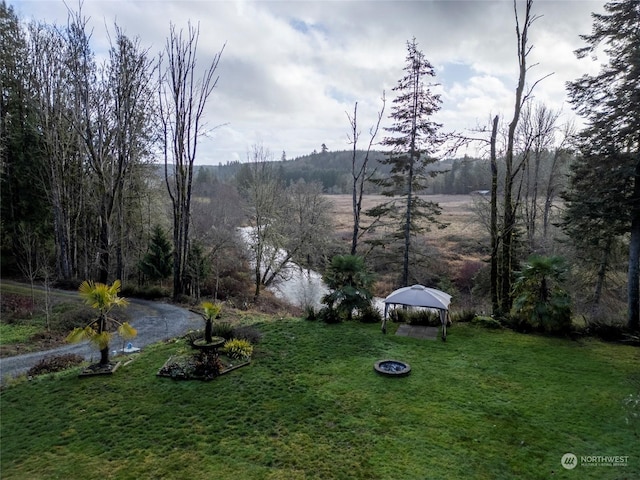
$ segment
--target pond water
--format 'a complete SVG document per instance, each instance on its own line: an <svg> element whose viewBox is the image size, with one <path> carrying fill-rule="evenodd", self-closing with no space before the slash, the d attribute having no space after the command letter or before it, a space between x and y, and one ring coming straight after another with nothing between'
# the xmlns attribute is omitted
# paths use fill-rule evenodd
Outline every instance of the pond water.
<svg viewBox="0 0 640 480"><path fill-rule="evenodd" d="M310 306L317 310L323 306L321 301L323 296L329 293L329 289L322 280L322 276L318 272L303 268L290 260L285 265L277 279L267 288L277 297L293 305L303 308ZM243 227L238 230L240 235L247 248L251 264L255 266L255 257L252 246L255 242L253 231L253 227ZM383 299L373 298L373 304L380 312L384 312L384 304ZM286 251L280 250L276 252L270 252L277 259L286 259Z"/></svg>
<svg viewBox="0 0 640 480"><path fill-rule="evenodd" d="M273 293L277 297L293 305L304 308L310 306L319 309L322 305L321 301L323 296L330 292L322 280L322 276L317 272L303 268L289 260L284 266L278 276L267 289ZM251 264L255 266L255 255L252 247L255 243L253 232L253 227L241 227L239 231L240 236L247 247ZM286 251L280 250L276 252L272 251L268 253L281 262L286 256Z"/></svg>

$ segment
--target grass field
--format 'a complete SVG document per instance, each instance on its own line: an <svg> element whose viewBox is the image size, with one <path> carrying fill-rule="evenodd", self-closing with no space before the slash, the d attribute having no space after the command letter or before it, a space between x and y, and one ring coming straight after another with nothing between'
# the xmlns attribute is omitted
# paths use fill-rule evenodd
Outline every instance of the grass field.
<svg viewBox="0 0 640 480"><path fill-rule="evenodd" d="M423 198L428 201L438 203L442 210L439 220L449 225L443 229L433 228L424 234L426 242L436 247L443 259L447 261L453 271L465 261L477 261L487 258L489 250L489 232L482 224L479 217L475 212L477 202L483 202L483 198L470 195L428 195ZM325 197L331 206L331 215L337 234L346 240L350 242L353 227L352 200L351 195L326 195ZM380 195L367 195L363 197L363 211L390 199ZM370 220L363 216L363 225Z"/></svg>
<svg viewBox="0 0 640 480"><path fill-rule="evenodd" d="M470 195L431 195L422 197L426 200L437 203L443 208L440 218L443 222L450 224L448 228L443 230L433 230L433 235L440 238L450 235L462 234L469 235L479 235L483 231L474 213L474 202L479 199ZM331 214L337 231L342 232L350 232L353 224L352 207L352 195L326 195L325 197L332 206ZM381 195L365 195L363 199L363 210L370 209L376 205L389 200L389 198Z"/></svg>
<svg viewBox="0 0 640 480"><path fill-rule="evenodd" d="M49 324L47 325L45 294L38 284L32 293L29 285L3 280L0 286L0 304L1 308L0 329L0 357L9 356L54 348L64 343L64 339L70 330L76 326L83 326L69 321L69 317L74 318L73 312L81 312L86 310L76 292L52 291L49 296L50 312ZM65 313L72 314L65 317Z"/></svg>
<svg viewBox="0 0 640 480"><path fill-rule="evenodd" d="M79 379L76 370L15 384L0 393L2 454L0 462L2 479L150 479L455 479L631 479L640 477L639 425L628 422L623 400L637 391L639 349L592 340L572 341L455 324L446 343L380 334L378 325L347 324L328 325L295 319L262 320L255 325L265 334L250 365L210 382L179 382L154 376L169 356L186 347L181 341L151 346L111 377ZM628 455L626 467L584 467L566 471L559 462L567 451L578 455ZM412 365L412 373L406 378L384 378L373 371L375 360L396 358Z"/></svg>

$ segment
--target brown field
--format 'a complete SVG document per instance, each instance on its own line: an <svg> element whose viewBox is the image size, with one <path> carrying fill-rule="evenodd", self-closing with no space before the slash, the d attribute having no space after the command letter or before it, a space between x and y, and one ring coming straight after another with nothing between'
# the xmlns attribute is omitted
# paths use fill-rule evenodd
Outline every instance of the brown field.
<svg viewBox="0 0 640 480"><path fill-rule="evenodd" d="M488 243L488 232L481 224L474 210L474 205L478 198L470 195L430 195L423 197L427 200L438 203L442 209L441 220L449 224L447 228L441 229L434 228L425 234L426 240L430 243L436 245L443 254L451 260L480 260L485 255L482 251ZM332 211L333 219L336 230L340 236L349 239L352 227L352 197L348 195L327 195L326 197L333 207ZM363 198L363 211L389 199L380 195L368 195ZM368 221L365 217L364 222Z"/></svg>

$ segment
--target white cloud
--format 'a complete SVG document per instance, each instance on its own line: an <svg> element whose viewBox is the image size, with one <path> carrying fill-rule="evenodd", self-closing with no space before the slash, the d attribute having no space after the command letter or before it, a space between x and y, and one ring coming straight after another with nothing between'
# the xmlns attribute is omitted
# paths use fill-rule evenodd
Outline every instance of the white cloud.
<svg viewBox="0 0 640 480"><path fill-rule="evenodd" d="M204 65L227 43L219 65L220 80L207 111L208 126L220 126L202 140L198 164L243 160L253 143L261 142L278 157L284 149L289 159L310 152L326 142L330 149L346 149L349 125L344 111L352 112L354 102L358 100L360 129L366 133L376 118L382 92L386 90L388 115L396 81L401 77L406 53L406 41L415 36L426 57L434 64L443 100L442 110L436 116L446 130L461 130L485 123L491 114L512 115L517 72L516 44L513 4L510 0L320 1L91 0L84 3L83 12L92 19L94 49L106 48L105 26L116 21L130 36L139 36L142 44L154 54L163 48L170 22L183 29L189 21L200 26L199 62ZM602 11L603 2L586 0L535 0L534 12L542 16L531 26L531 64L539 63L529 71L528 84L551 72L556 72L535 88L536 99L567 111L565 83L597 68L597 63L576 59L572 51L584 45L579 35L591 32L591 11ZM68 15L63 0L8 0L23 18L64 24Z"/></svg>

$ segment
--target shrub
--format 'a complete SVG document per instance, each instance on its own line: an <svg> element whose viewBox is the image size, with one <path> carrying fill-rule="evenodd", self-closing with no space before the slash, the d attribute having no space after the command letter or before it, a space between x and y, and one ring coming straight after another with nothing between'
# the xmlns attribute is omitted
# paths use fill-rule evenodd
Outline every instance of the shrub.
<svg viewBox="0 0 640 480"><path fill-rule="evenodd" d="M621 322L593 321L588 324L584 330L585 335L594 336L606 341L622 342L634 345L640 345L640 336L630 331L624 323Z"/></svg>
<svg viewBox="0 0 640 480"><path fill-rule="evenodd" d="M214 323L212 326L212 336L215 336L224 338L227 340L234 338L234 330L232 325L228 322L221 322L219 323Z"/></svg>
<svg viewBox="0 0 640 480"><path fill-rule="evenodd" d="M390 317L394 322L405 323L418 326L440 326L441 324L440 316L439 312L429 309L414 310L397 308L391 312Z"/></svg>
<svg viewBox="0 0 640 480"><path fill-rule="evenodd" d="M130 297L139 298L149 300L153 300L170 297L171 295L169 288L158 286L153 286L137 287L129 285L122 289L123 296Z"/></svg>
<svg viewBox="0 0 640 480"><path fill-rule="evenodd" d="M304 316L303 318L309 321L317 321L319 318L318 312L316 312L315 307L309 305L305 307L304 312Z"/></svg>
<svg viewBox="0 0 640 480"><path fill-rule="evenodd" d="M408 310L395 308L389 311L389 319L394 322L399 323L407 323L408 317Z"/></svg>
<svg viewBox="0 0 640 480"><path fill-rule="evenodd" d="M212 352L202 351L195 357L194 371L194 375L208 380L219 376L223 368L222 363L216 354Z"/></svg>
<svg viewBox="0 0 640 480"><path fill-rule="evenodd" d="M84 305L80 305L75 308L68 310L52 318L52 329L62 332L68 332L79 327L83 327L91 322L95 317L95 311L89 307Z"/></svg>
<svg viewBox="0 0 640 480"><path fill-rule="evenodd" d="M342 319L337 311L328 307L324 307L318 311L317 318L325 323L330 324L334 324L341 323Z"/></svg>
<svg viewBox="0 0 640 480"><path fill-rule="evenodd" d="M484 264L483 262L475 261L471 261L467 260L462 264L454 281L457 287L460 289L471 293L472 289L474 285L474 279L479 271L483 268Z"/></svg>
<svg viewBox="0 0 640 480"><path fill-rule="evenodd" d="M243 340L245 340L254 345L259 343L262 338L262 333L256 328L252 326L239 326L233 328L232 333L232 338Z"/></svg>
<svg viewBox="0 0 640 480"><path fill-rule="evenodd" d="M486 316L475 316L471 321L472 324L486 328L491 329L498 329L503 327L500 321L492 317Z"/></svg>
<svg viewBox="0 0 640 480"><path fill-rule="evenodd" d="M223 300L229 300L235 298L240 298L244 297L247 291L252 285L249 277L243 272L228 272L219 278L219 282L216 289L215 287L210 289L214 292L217 292L217 297Z"/></svg>
<svg viewBox="0 0 640 480"><path fill-rule="evenodd" d="M42 359L35 365L28 370L27 375L29 376L33 376L62 371L81 364L85 360L82 356L75 354L67 354L51 357L47 357Z"/></svg>
<svg viewBox="0 0 640 480"><path fill-rule="evenodd" d="M362 323L381 323L383 319L380 311L371 305L369 305L359 311L356 317L357 320Z"/></svg>
<svg viewBox="0 0 640 480"><path fill-rule="evenodd" d="M194 371L195 357L180 356L180 357L173 358L168 362L159 370L158 375L163 376L169 376L174 379L188 379L193 377Z"/></svg>
<svg viewBox="0 0 640 480"><path fill-rule="evenodd" d="M224 345L224 352L230 357L236 359L246 359L250 358L253 352L253 346L247 340L241 339L234 339L227 341Z"/></svg>
<svg viewBox="0 0 640 480"><path fill-rule="evenodd" d="M81 284L81 281L77 279L58 279L53 283L53 287L60 289L65 290L77 291Z"/></svg>
<svg viewBox="0 0 640 480"><path fill-rule="evenodd" d="M12 314L14 318L21 318L31 316L35 307L33 300L29 297L24 295L5 293L0 297L0 311L4 314ZM6 321L6 315L3 315L3 316Z"/></svg>
<svg viewBox="0 0 640 480"><path fill-rule="evenodd" d="M464 309L464 310L452 312L450 310L450 318L452 322L461 323L465 323L472 322L476 316L476 312L474 310Z"/></svg>

